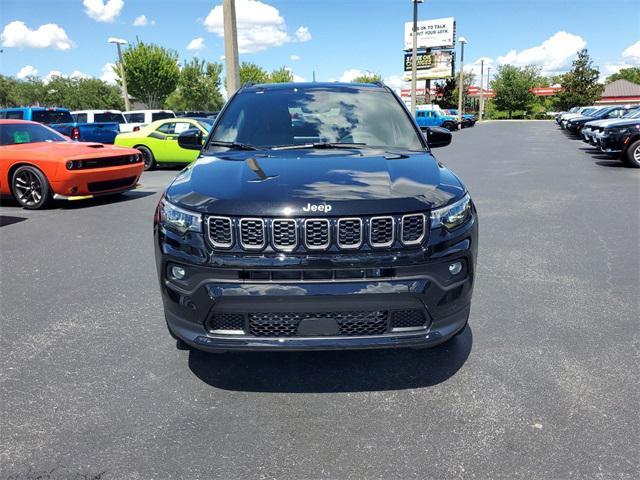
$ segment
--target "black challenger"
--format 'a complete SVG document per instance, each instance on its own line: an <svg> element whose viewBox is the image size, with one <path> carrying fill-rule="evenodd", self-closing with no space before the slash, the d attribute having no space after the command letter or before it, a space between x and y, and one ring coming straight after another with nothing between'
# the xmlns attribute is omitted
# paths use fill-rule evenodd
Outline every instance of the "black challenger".
<svg viewBox="0 0 640 480"><path fill-rule="evenodd" d="M469 318L478 243L478 221L475 207L462 181L432 156L430 149L450 144L451 132L435 127L423 134L402 102L391 89L379 84L298 83L244 86L225 105L206 140L199 131L185 131L178 137L181 147L202 150L199 159L181 172L167 188L158 204L154 224L156 261L168 329L180 348L194 347L208 351L338 349L434 346L463 331Z"/></svg>

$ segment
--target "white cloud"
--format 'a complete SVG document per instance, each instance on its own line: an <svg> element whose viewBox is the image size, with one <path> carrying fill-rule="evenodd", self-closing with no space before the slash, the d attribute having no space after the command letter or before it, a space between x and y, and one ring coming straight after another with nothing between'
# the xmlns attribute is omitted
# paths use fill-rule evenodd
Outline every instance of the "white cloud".
<svg viewBox="0 0 640 480"><path fill-rule="evenodd" d="M38 70L33 67L34 66L29 65L25 65L25 66L21 68L19 72L15 75L19 79L24 79L28 77L37 76Z"/></svg>
<svg viewBox="0 0 640 480"><path fill-rule="evenodd" d="M150 25L155 25L155 20L150 20L145 16L147 15L142 14L135 18L135 19L132 24L133 26L140 27L144 27Z"/></svg>
<svg viewBox="0 0 640 480"><path fill-rule="evenodd" d="M291 55L290 58L291 61L297 61L301 60L301 57L297 55Z"/></svg>
<svg viewBox="0 0 640 480"><path fill-rule="evenodd" d="M87 15L91 18L99 22L112 23L120 14L124 5L124 0L84 0L83 3Z"/></svg>
<svg viewBox="0 0 640 480"><path fill-rule="evenodd" d="M639 65L640 63L640 41L636 42L627 48L623 51L622 56L627 59L634 64Z"/></svg>
<svg viewBox="0 0 640 480"><path fill-rule="evenodd" d="M74 70L69 76L69 78L76 79L86 79L90 78L90 76L80 71L76 70Z"/></svg>
<svg viewBox="0 0 640 480"><path fill-rule="evenodd" d="M341 82L351 82L358 77L365 75L374 75L374 73L369 71L365 71L357 69L347 69L342 75L339 80Z"/></svg>
<svg viewBox="0 0 640 480"><path fill-rule="evenodd" d="M50 83L53 78L58 77L76 79L85 79L90 78L90 76L78 70L74 70L71 74L67 75L58 70L51 70L43 79L43 83L46 84Z"/></svg>
<svg viewBox="0 0 640 480"><path fill-rule="evenodd" d="M64 76L61 71L55 70L51 70L43 79L43 83L46 84L50 83L53 78L58 77L64 77Z"/></svg>
<svg viewBox="0 0 640 480"><path fill-rule="evenodd" d="M297 83L307 82L305 78L295 74L294 72L293 77L293 81Z"/></svg>
<svg viewBox="0 0 640 480"><path fill-rule="evenodd" d="M392 75L384 78L384 83L398 93L400 93L401 89L406 85L408 86L408 83L403 81L403 76L399 75Z"/></svg>
<svg viewBox="0 0 640 480"><path fill-rule="evenodd" d="M299 27L293 37L288 33L285 21L277 8L258 0L236 0L236 15L238 38L239 53L254 53L296 41L308 41L312 37L307 27ZM223 18L223 10L222 5L217 5L209 13L204 21L204 25L209 32L216 33L219 37L224 37Z"/></svg>
<svg viewBox="0 0 640 480"><path fill-rule="evenodd" d="M24 22L20 21L13 21L5 26L0 36L2 42L2 46L7 47L42 48L53 48L59 50L67 50L76 45L68 38L65 30L56 24L45 24L33 30L26 26Z"/></svg>
<svg viewBox="0 0 640 480"><path fill-rule="evenodd" d="M194 51L200 50L205 48L204 39L201 37L197 37L190 41L186 48L187 50Z"/></svg>
<svg viewBox="0 0 640 480"><path fill-rule="evenodd" d="M301 26L296 30L295 35L297 41L300 42L307 42L311 40L311 34L308 28L303 26Z"/></svg>
<svg viewBox="0 0 640 480"><path fill-rule="evenodd" d="M586 46L586 41L579 36L568 33L569 32L560 31L550 37L539 45L521 51L511 50L506 54L497 58L497 64L509 64L517 66L536 65L542 67L542 74L549 75L565 71L570 68L571 63L577 52Z"/></svg>
<svg viewBox="0 0 640 480"><path fill-rule="evenodd" d="M116 85L116 80L118 77L113 69L116 65L112 63L106 63L101 70L101 74L100 79L105 82L112 85Z"/></svg>
<svg viewBox="0 0 640 480"><path fill-rule="evenodd" d="M483 72L483 85L486 89L487 83L487 79L488 67L495 73L495 69L494 60L489 57L481 57L470 64L465 64L464 67L465 74L470 73L474 74L474 85L478 86L480 85L480 81L481 69ZM484 61L484 68L482 69L482 64L483 59Z"/></svg>

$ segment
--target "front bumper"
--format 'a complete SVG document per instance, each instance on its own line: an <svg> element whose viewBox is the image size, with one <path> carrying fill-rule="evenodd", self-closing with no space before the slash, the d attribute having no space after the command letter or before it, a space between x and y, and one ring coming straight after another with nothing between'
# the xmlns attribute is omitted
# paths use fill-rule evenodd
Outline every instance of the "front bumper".
<svg viewBox="0 0 640 480"><path fill-rule="evenodd" d="M608 134L606 135L602 134L597 137L598 145L601 151L607 153L619 153L623 151L624 147L624 135L612 135Z"/></svg>
<svg viewBox="0 0 640 480"><path fill-rule="evenodd" d="M181 243L174 241L173 234L156 225L155 234L156 260L167 325L173 334L194 348L211 351L242 350L320 350L434 346L449 339L464 328L468 320L474 283L477 248L477 217L474 213L472 220L439 248L415 248L411 251L391 251L361 254L287 255L247 254L216 254L213 262L205 260L206 252L197 262L197 255L201 248L200 235L192 235ZM385 330L370 334L347 334L329 329L302 334L301 323L297 324L298 333L293 335L274 335L256 334L251 327L252 318L273 315L279 318L305 318L306 323L320 325L323 319L358 314L364 312L375 312L386 319ZM287 272L332 270L334 274L331 281L272 279L268 281L242 280L254 272L267 270L278 273ZM242 316L243 330L232 332L212 327L212 317L225 314ZM404 328L394 328L394 314L408 311L423 314L424 324ZM362 278L338 278L338 272L353 271L355 267L362 270ZM183 267L187 274L183 280L171 278L171 266ZM462 262L463 270L453 276L447 268L454 262Z"/></svg>
<svg viewBox="0 0 640 480"><path fill-rule="evenodd" d="M65 170L59 173L58 178L50 181L55 199L78 199L91 198L95 196L117 193L135 188L142 173L144 167L142 163L84 170Z"/></svg>

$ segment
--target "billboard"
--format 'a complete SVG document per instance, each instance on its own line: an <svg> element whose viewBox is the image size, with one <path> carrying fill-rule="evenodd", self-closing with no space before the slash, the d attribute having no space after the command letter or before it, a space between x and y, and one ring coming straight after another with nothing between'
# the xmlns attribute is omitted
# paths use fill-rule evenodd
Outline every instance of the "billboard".
<svg viewBox="0 0 640 480"><path fill-rule="evenodd" d="M454 17L443 18L417 22L417 48L425 49L436 48L454 48L455 44L455 21ZM405 25L404 50L412 50L413 22L406 22Z"/></svg>
<svg viewBox="0 0 640 480"><path fill-rule="evenodd" d="M417 55L417 80L425 80L450 78L454 76L454 51L434 51L429 53L422 53ZM404 61L405 81L411 81L412 59L412 54L404 54Z"/></svg>

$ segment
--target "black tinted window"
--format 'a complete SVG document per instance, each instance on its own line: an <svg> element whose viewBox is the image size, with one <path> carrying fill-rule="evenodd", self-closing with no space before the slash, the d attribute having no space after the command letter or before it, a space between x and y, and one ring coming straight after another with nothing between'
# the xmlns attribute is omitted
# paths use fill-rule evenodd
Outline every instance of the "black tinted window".
<svg viewBox="0 0 640 480"><path fill-rule="evenodd" d="M64 137L56 132L49 129L41 125L28 124L4 124L0 125L0 145L11 145L27 143L46 142L54 142L65 141Z"/></svg>
<svg viewBox="0 0 640 480"><path fill-rule="evenodd" d="M75 122L80 123L86 123L87 121L87 115L86 113L82 113L80 114L74 114L73 117Z"/></svg>
<svg viewBox="0 0 640 480"><path fill-rule="evenodd" d="M174 114L170 112L157 112L152 114L152 121L155 121L170 118L175 118Z"/></svg>
<svg viewBox="0 0 640 480"><path fill-rule="evenodd" d="M386 90L349 87L329 88L325 87L291 88L244 91L236 96L219 119L213 138L219 141L244 143L265 147L323 142L360 143L370 146L420 150L424 148L409 116L396 98Z"/></svg>
<svg viewBox="0 0 640 480"><path fill-rule="evenodd" d="M69 123L73 123L73 119L71 115L68 111L52 110L37 110L32 112L32 120L36 122L47 124Z"/></svg>
<svg viewBox="0 0 640 480"><path fill-rule="evenodd" d="M145 117L144 113L132 113L128 114L125 114L125 117L128 123L144 123L145 121Z"/></svg>
<svg viewBox="0 0 640 480"><path fill-rule="evenodd" d="M23 112L21 111L9 111L8 113L7 111L4 117L4 118L9 119L23 119L24 117Z"/></svg>
<svg viewBox="0 0 640 480"><path fill-rule="evenodd" d="M104 113L98 113L94 114L94 122L115 122L120 124L122 123L126 123L126 121L121 113L113 112L106 112Z"/></svg>
<svg viewBox="0 0 640 480"><path fill-rule="evenodd" d="M175 129L175 123L171 122L162 125L157 128L157 131L162 133L169 134L173 134Z"/></svg>

